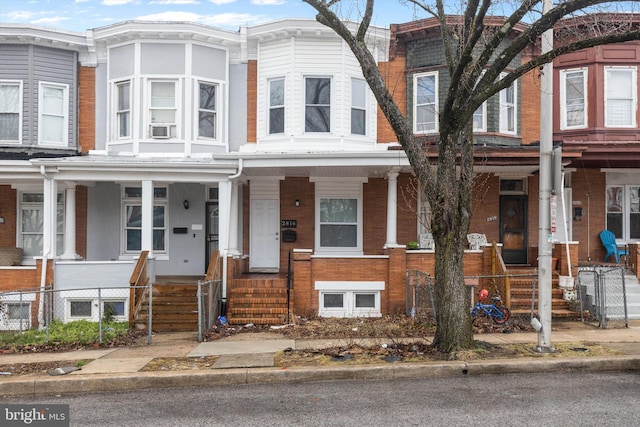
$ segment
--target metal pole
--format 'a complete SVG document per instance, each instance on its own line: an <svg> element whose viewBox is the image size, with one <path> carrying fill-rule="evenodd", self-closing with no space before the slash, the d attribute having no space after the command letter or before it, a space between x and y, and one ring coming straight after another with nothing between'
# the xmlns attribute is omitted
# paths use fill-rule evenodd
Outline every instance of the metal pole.
<svg viewBox="0 0 640 427"><path fill-rule="evenodd" d="M553 63L548 63L543 67L541 80L540 133L539 201L538 268L538 313L541 321L532 318L532 323L538 331L538 343L536 350L540 352L553 352L554 350L551 346L551 327L552 273L551 269L552 239L550 212L550 201L552 182L553 116ZM553 50L553 29L543 32L541 49L543 54ZM543 0L543 14L549 12L553 5L552 0Z"/></svg>
<svg viewBox="0 0 640 427"><path fill-rule="evenodd" d="M148 345L152 344L152 305L153 296L152 289L153 285L151 281L149 281L148 288Z"/></svg>

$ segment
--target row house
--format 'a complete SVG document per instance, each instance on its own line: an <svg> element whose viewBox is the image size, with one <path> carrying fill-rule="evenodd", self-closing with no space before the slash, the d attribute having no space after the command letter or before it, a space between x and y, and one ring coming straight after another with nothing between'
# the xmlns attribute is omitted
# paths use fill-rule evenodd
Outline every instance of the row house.
<svg viewBox="0 0 640 427"><path fill-rule="evenodd" d="M95 287L106 289L102 299L123 319L130 318L129 279L141 253L147 254L147 270L152 283L195 282L203 277L217 253L222 256L223 295L230 322L280 323L290 315L373 316L406 310L406 269L432 271L434 250L427 246L429 208L420 198L407 160L379 109L348 46L331 30L314 21L290 19L228 31L191 23L125 22L76 34L28 26L3 25L0 29L0 194L0 250L19 258L0 266L1 290L32 289L51 284L61 292L55 306L60 319L97 318ZM554 140L562 143L565 172L564 207L557 242L570 241L573 263L604 257L597 233L609 227L622 242L633 242L640 227L634 226L638 187L630 153L638 139L637 78L640 44L632 42L596 48L559 58L555 63ZM539 77L532 72L486 102L475 115L477 184L470 232L482 234L489 243L496 242L507 265L536 265L539 146ZM437 133L436 111L448 84L437 22L425 20L383 28L372 27L368 41L394 96L425 143L425 156L438 155L431 142ZM492 246L471 247L465 254L465 275L485 273L491 264ZM42 320L35 291L15 309L31 311L34 327ZM405 250L412 241L425 242L421 250ZM511 66L537 53L534 46ZM566 270L572 264L565 256L558 268Z"/></svg>

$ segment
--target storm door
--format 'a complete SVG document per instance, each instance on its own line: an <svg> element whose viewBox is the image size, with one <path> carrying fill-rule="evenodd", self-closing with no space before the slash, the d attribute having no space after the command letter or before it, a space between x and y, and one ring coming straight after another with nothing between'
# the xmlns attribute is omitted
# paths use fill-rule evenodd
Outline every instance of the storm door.
<svg viewBox="0 0 640 427"><path fill-rule="evenodd" d="M527 259L528 236L527 234L527 195L500 195L500 240L503 244L502 256L505 264L527 264Z"/></svg>

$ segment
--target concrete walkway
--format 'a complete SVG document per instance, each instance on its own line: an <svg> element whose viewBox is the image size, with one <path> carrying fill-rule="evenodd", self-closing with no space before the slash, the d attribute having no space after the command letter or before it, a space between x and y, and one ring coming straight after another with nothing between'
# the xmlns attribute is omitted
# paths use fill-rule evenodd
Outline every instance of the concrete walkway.
<svg viewBox="0 0 640 427"><path fill-rule="evenodd" d="M332 379L420 377L482 373L537 372L557 369L596 370L640 370L640 321L633 323L627 328L601 329L574 321L554 324L551 342L598 343L620 351L624 355L605 357L547 358L532 358L466 362L462 361L415 364L398 363L383 365L288 368L274 368L274 353L287 349L316 349L357 344L365 346L385 344L385 339L340 339L334 340L288 339L277 333L243 333L216 341L197 343L197 333L166 333L154 335L150 346L145 339L133 346L110 349L78 350L73 352L0 355L0 365L59 361L62 368L70 368L69 363L80 360L91 360L79 370L63 372L56 376L0 376L0 396L41 395L86 392L128 390L147 388L266 382L325 380ZM155 358L174 357L202 358L208 356L220 356L211 368L182 371L163 371L141 372L142 368ZM475 339L495 344L524 343L536 347L538 336L535 332L476 335ZM417 341L431 342L429 337ZM393 342L412 341L398 339Z"/></svg>

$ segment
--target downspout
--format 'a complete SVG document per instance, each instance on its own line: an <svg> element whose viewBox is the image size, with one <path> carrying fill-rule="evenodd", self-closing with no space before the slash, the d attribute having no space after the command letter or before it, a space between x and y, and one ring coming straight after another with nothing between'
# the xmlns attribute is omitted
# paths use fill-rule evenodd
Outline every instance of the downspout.
<svg viewBox="0 0 640 427"><path fill-rule="evenodd" d="M45 248L43 245L42 261L41 272L40 295L38 307L38 323L40 331L44 328L44 299L46 284L46 278L48 262L49 251L49 247ZM52 179L46 172L44 165L40 165L40 172L46 181Z"/></svg>
<svg viewBox="0 0 640 427"><path fill-rule="evenodd" d="M227 290L227 273L228 269L227 264L227 256L229 244L229 241L227 241L227 249L221 254L224 261L222 271L222 298L226 300ZM238 165L238 171L236 174L229 176L229 183L241 176L243 172L243 159L240 157ZM231 216L229 214L227 227L229 230L230 226ZM231 210L230 201L232 196L230 193L228 207L229 205L229 213ZM230 239L230 234L228 234L226 238Z"/></svg>

